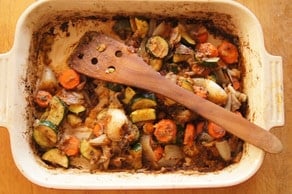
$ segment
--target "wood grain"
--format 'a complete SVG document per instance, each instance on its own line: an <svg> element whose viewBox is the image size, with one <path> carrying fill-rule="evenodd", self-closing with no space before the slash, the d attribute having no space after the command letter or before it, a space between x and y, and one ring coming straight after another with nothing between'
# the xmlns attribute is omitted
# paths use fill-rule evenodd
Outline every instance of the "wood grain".
<svg viewBox="0 0 292 194"><path fill-rule="evenodd" d="M287 194L292 192L292 140L292 123L292 65L291 47L292 39L291 27L292 21L292 6L289 0L237 0L241 3L248 7L258 18L263 28L266 48L272 55L278 55L283 57L285 114L285 126L276 128L271 130L283 142L284 148L283 152L279 154L266 154L264 161L262 166L256 174L244 183L234 186L226 188L207 189L160 190L152 190L151 193L156 194L189 194L193 193L204 194L281 194ZM108 191L60 190L44 188L31 183L19 172L13 160L11 152L8 130L4 128L0 127L0 194L40 194L38 193L47 194L68 194L89 194L94 193L117 194L145 194L150 191L140 190ZM34 0L0 0L0 54L10 50L13 44L15 28L17 20L21 14Z"/></svg>

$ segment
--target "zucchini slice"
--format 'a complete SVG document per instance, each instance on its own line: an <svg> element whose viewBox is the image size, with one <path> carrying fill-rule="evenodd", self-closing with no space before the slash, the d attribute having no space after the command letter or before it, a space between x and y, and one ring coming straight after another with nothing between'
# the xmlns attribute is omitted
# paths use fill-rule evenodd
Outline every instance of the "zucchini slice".
<svg viewBox="0 0 292 194"><path fill-rule="evenodd" d="M122 89L123 88L121 84L108 82L105 84L107 88L115 92L120 92Z"/></svg>
<svg viewBox="0 0 292 194"><path fill-rule="evenodd" d="M188 54L182 54L174 53L173 58L173 62L176 63L187 61L191 58L192 58L192 56Z"/></svg>
<svg viewBox="0 0 292 194"><path fill-rule="evenodd" d="M85 111L86 110L85 106L84 106L80 104L73 104L69 106L68 109L69 111L73 113L78 114Z"/></svg>
<svg viewBox="0 0 292 194"><path fill-rule="evenodd" d="M140 109L133 111L130 115L130 117L133 123L135 123L143 121L155 120L156 118L156 113L155 109L151 108L146 108L144 109Z"/></svg>
<svg viewBox="0 0 292 194"><path fill-rule="evenodd" d="M66 168L68 168L69 164L69 160L67 156L62 153L59 149L55 148L54 148L52 149L51 149L46 152L42 155L42 159L52 164L60 166Z"/></svg>
<svg viewBox="0 0 292 194"><path fill-rule="evenodd" d="M131 104L131 110L134 110L148 108L152 108L157 106L157 104L155 96L153 93L145 93L143 94L138 94L133 97L130 104Z"/></svg>
<svg viewBox="0 0 292 194"><path fill-rule="evenodd" d="M194 90L192 84L193 83L191 83L187 80L183 78L184 79L179 79L179 81L178 85L183 88L189 91L193 92Z"/></svg>
<svg viewBox="0 0 292 194"><path fill-rule="evenodd" d="M218 57L215 57L211 58L203 59L202 64L202 65L206 67L211 67L209 68L214 67L218 66L217 63L218 65L218 61L221 59Z"/></svg>
<svg viewBox="0 0 292 194"><path fill-rule="evenodd" d="M167 55L169 51L169 47L168 43L165 39L160 36L153 36L149 38L146 43L146 50L155 57L159 58L163 58Z"/></svg>
<svg viewBox="0 0 292 194"><path fill-rule="evenodd" d="M57 126L52 123L52 122L45 120L39 122L38 126L35 127L33 131L33 137L35 141L40 147L45 148L51 148L55 146L57 142L58 138L57 133Z"/></svg>
<svg viewBox="0 0 292 194"><path fill-rule="evenodd" d="M99 159L101 155L101 151L97 149L90 145L90 143L86 140L82 140L80 146L80 152L83 157L89 160L97 160Z"/></svg>
<svg viewBox="0 0 292 194"><path fill-rule="evenodd" d="M131 164L134 169L137 169L142 168L142 147L141 143L136 143L129 151L130 155L132 156L132 160Z"/></svg>
<svg viewBox="0 0 292 194"><path fill-rule="evenodd" d="M149 29L149 25L147 21L136 17L132 19L130 19L130 21L132 28L133 32L134 30L134 35L132 36L141 37L139 38L144 38L147 34Z"/></svg>
<svg viewBox="0 0 292 194"><path fill-rule="evenodd" d="M149 65L156 71L160 71L163 65L163 59L157 58L150 58L149 61Z"/></svg>
<svg viewBox="0 0 292 194"><path fill-rule="evenodd" d="M136 93L135 90L130 87L126 87L124 94L124 98L122 100L123 103L128 104L129 104L133 97Z"/></svg>
<svg viewBox="0 0 292 194"><path fill-rule="evenodd" d="M64 102L56 96L53 96L53 97L50 103L47 117L45 120L49 121L55 125L58 126L61 122L63 119L66 112L66 106Z"/></svg>
<svg viewBox="0 0 292 194"><path fill-rule="evenodd" d="M74 114L68 114L67 117L67 121L71 126L75 127L81 124L82 123L82 119L78 116Z"/></svg>

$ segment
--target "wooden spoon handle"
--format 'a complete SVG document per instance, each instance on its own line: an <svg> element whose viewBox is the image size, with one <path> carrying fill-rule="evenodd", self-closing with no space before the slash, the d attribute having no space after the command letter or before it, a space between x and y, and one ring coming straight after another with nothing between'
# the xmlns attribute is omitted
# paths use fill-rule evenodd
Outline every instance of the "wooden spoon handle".
<svg viewBox="0 0 292 194"><path fill-rule="evenodd" d="M278 138L268 131L227 110L184 89L169 80L165 78L155 71L139 57L134 53L130 52L128 47L117 41L104 35L94 33L92 37L89 38L85 37L77 49L70 62L72 68L91 77L117 83L133 86L154 92L170 98L183 105L191 110L196 112L207 119L214 122L222 127L226 130L240 138L270 153L278 153L283 149L282 144Z"/></svg>

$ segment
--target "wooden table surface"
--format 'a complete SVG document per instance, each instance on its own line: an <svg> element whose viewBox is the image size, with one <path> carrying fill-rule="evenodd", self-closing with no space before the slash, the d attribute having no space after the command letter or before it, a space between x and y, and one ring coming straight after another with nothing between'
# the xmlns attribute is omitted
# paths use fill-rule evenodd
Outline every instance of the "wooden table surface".
<svg viewBox="0 0 292 194"><path fill-rule="evenodd" d="M285 114L285 126L272 129L271 131L280 138L284 145L284 149L282 153L276 155L266 154L262 167L259 170L254 176L245 182L238 185L226 188L210 189L195 189L173 190L151 190L151 193L158 194L200 193L205 194L209 193L230 194L285 194L292 193L292 95L292 65L291 46L292 33L291 29L292 23L292 3L288 0L237 0L241 3L249 8L258 18L263 28L266 48L271 54L282 56L283 58ZM145 190L119 191L112 191L60 190L43 188L30 182L18 171L12 158L8 131L4 128L0 126L0 194L39 194L37 193L47 194L51 193L74 194L102 193L109 194L145 194L149 192ZM21 14L34 0L0 0L0 53L5 53L12 47L14 36L16 22Z"/></svg>

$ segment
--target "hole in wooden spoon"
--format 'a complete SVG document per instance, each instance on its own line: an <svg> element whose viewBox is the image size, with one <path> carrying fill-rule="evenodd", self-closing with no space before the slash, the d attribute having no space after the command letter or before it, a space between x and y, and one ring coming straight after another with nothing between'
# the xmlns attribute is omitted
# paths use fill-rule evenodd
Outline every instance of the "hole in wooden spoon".
<svg viewBox="0 0 292 194"><path fill-rule="evenodd" d="M98 59L95 57L91 59L91 63L94 65L96 65L98 63Z"/></svg>
<svg viewBox="0 0 292 194"><path fill-rule="evenodd" d="M84 54L83 53L79 53L78 56L79 59L83 59Z"/></svg>
<svg viewBox="0 0 292 194"><path fill-rule="evenodd" d="M114 66L109 66L106 71L106 73L112 73L116 71L114 70L116 70Z"/></svg>
<svg viewBox="0 0 292 194"><path fill-rule="evenodd" d="M115 56L118 57L122 57L122 51L119 50L115 52Z"/></svg>

